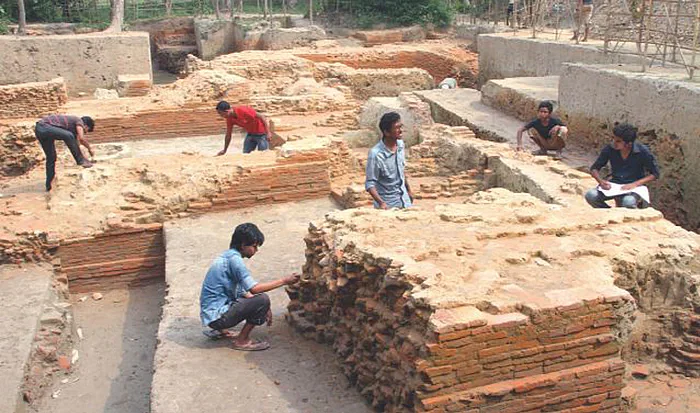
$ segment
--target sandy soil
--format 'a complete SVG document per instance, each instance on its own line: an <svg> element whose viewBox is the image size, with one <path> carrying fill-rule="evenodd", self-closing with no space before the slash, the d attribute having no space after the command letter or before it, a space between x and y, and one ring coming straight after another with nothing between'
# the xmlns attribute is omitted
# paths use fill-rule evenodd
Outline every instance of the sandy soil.
<svg viewBox="0 0 700 413"><path fill-rule="evenodd" d="M40 413L90 413L99 411L104 413L145 412L149 411L151 382L153 371L153 359L156 343L156 337L165 290L163 282L127 290L104 292L102 300L96 301L89 295L74 295L71 299L76 328L81 330L83 337L75 347L80 357L72 371L61 378L40 405Z"/></svg>

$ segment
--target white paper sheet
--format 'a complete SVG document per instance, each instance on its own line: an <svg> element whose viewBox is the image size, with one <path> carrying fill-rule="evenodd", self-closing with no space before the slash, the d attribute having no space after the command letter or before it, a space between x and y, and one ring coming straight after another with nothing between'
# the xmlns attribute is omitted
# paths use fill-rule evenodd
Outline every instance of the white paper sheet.
<svg viewBox="0 0 700 413"><path fill-rule="evenodd" d="M649 192L648 188L644 185L642 185L630 190L622 190L622 184L611 183L611 188L607 190L602 189L599 185L597 189L607 197L613 197L618 196L629 193L635 193L648 203L650 203L650 199Z"/></svg>

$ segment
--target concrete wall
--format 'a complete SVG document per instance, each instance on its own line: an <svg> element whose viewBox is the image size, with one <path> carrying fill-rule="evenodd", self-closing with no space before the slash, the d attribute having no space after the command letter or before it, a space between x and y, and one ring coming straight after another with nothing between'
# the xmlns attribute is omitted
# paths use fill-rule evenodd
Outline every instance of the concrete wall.
<svg viewBox="0 0 700 413"><path fill-rule="evenodd" d="M700 85L684 81L684 72L663 76L652 74L635 73L610 67L576 64L564 64L559 86L559 101L561 109L570 127L571 138L598 149L609 142L614 122L628 122L638 127L640 141L649 145L659 161L662 175L660 182L652 183L652 202L656 208L662 210L667 218L696 231L700 229L700 140Z"/></svg>
<svg viewBox="0 0 700 413"><path fill-rule="evenodd" d="M639 63L639 58L634 56L615 54L606 54L597 48L592 46L577 45L549 40L514 37L509 33L504 34L483 34L478 36L479 66L479 84L483 84L490 79L499 79L511 77L541 76L560 75L563 62L573 62L593 64L622 63Z"/></svg>
<svg viewBox="0 0 700 413"><path fill-rule="evenodd" d="M0 35L0 84L10 84L45 81L60 77L64 78L69 96L82 92L91 93L97 88L112 88L119 74L152 74L149 40L149 35L145 33L126 32L119 34L107 34L103 33L65 36L17 37Z"/></svg>

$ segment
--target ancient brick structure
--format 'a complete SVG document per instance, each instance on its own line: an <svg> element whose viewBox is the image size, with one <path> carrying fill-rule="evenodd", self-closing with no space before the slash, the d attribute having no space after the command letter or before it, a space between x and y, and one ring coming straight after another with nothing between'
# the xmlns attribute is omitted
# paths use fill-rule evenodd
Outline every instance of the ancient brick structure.
<svg viewBox="0 0 700 413"><path fill-rule="evenodd" d="M0 85L0 102L3 102L0 108L0 119L33 118L56 112L60 107L66 103L68 99L65 84L62 78L57 78L50 81L28 83L9 85Z"/></svg>
<svg viewBox="0 0 700 413"><path fill-rule="evenodd" d="M34 134L34 122L30 121L26 121L8 126L0 127L0 176L15 176L23 174L38 165L44 155L38 143Z"/></svg>
<svg viewBox="0 0 700 413"><path fill-rule="evenodd" d="M545 289L539 295L525 285L513 280L505 284L495 280L506 276L507 270L472 269L471 276L468 263L447 268L447 262L469 262L469 236L458 242L452 235L466 230L466 222L477 222L480 212L445 208L441 223L420 212L375 214L351 210L329 216L327 222L311 226L307 239L307 261L301 286L290 290L289 320L302 333L331 343L343 361L345 371L377 408L387 411L489 411L496 408L506 411L546 409L553 410L582 407L591 411L618 411L624 364L619 358L620 343L615 339L634 307L632 298L627 292L611 285ZM377 229L387 227L398 236L409 237L419 228L433 232L433 236L413 238L416 245L427 242L425 251L408 244L404 253L393 242L383 243ZM477 291L485 291L490 288L505 289L479 298ZM482 231L481 237L496 236L500 229ZM427 240L436 236L446 240L438 246ZM465 288L472 289L471 294L461 295ZM441 295L450 289L457 289L453 294Z"/></svg>

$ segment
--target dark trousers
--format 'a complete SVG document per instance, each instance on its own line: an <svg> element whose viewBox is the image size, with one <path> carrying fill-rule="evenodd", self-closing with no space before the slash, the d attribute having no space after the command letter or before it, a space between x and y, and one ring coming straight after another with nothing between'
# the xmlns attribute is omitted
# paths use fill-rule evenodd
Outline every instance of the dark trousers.
<svg viewBox="0 0 700 413"><path fill-rule="evenodd" d="M76 136L70 131L57 127L41 123L37 123L35 127L35 134L46 156L46 189L51 190L51 183L55 176L55 164L57 158L55 144L55 140L61 140L65 142L77 164L81 164L84 160L82 153L79 148L79 145Z"/></svg>
<svg viewBox="0 0 700 413"><path fill-rule="evenodd" d="M266 321L267 312L270 308L270 300L267 294L262 293L249 298L242 298L230 306L229 310L218 319L210 323L209 327L215 330L221 330L233 327L244 320L248 323L256 325L263 325Z"/></svg>

